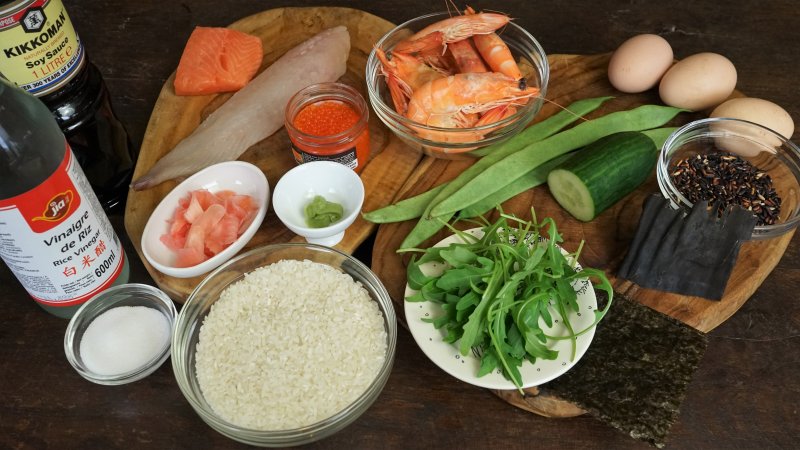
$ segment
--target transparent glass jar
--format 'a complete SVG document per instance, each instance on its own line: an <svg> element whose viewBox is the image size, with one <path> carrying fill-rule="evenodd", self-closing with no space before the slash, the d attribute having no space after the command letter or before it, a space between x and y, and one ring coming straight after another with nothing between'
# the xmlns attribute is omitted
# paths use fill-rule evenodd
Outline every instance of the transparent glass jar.
<svg viewBox="0 0 800 450"><path fill-rule="evenodd" d="M293 155L298 164L320 160L328 160L340 163L349 167L357 172L361 171L368 161L370 151L368 123L369 112L365 99L353 88L343 83L320 83L306 87L294 95L287 104L285 115L285 125L291 141ZM332 123L337 117L329 114L331 110L325 111L319 110L314 112L315 124L320 130L324 130L325 125L333 125L330 129L335 131L328 133L322 132L311 134L308 130L302 131L298 128L296 118L306 107L322 106L323 102L330 102L334 105L349 107L359 117L353 126L342 130Z"/></svg>
<svg viewBox="0 0 800 450"><path fill-rule="evenodd" d="M657 165L657 182L662 193L669 201L674 209L680 208L688 212L693 204L674 182L672 175L677 162L700 154L719 153L741 157L759 170L764 172L772 179L773 187L781 200L781 211L774 225L756 225L750 238L756 240L773 238L795 229L800 222L800 147L772 130L748 121L729 118L709 118L688 123L670 135L662 147Z"/></svg>

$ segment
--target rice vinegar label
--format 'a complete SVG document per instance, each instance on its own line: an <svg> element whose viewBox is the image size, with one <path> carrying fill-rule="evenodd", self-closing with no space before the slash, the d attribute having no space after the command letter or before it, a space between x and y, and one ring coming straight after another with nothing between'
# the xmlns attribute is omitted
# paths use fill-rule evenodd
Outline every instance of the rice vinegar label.
<svg viewBox="0 0 800 450"><path fill-rule="evenodd" d="M123 248L83 172L66 143L68 150L59 168L45 181L34 189L12 198L0 200L0 256L32 297L38 302L51 306L69 306L79 304L114 283L122 271L124 261Z"/></svg>
<svg viewBox="0 0 800 450"><path fill-rule="evenodd" d="M45 95L59 88L73 76L84 63L84 49L61 1L62 0L21 0L1 8L0 13L0 74L23 89L37 96Z"/></svg>

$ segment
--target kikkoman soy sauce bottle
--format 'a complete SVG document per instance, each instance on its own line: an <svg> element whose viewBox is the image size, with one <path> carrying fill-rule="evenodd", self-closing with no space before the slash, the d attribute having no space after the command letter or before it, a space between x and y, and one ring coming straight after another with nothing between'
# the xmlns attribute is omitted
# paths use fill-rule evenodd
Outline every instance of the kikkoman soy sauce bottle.
<svg viewBox="0 0 800 450"><path fill-rule="evenodd" d="M47 311L57 316L68 318L89 298L110 286L127 282L129 274L128 262L122 246L70 147L49 109L38 99L0 78L0 256L32 297Z"/></svg>
<svg viewBox="0 0 800 450"><path fill-rule="evenodd" d="M105 84L99 71L87 58L85 49L72 24L61 0L0 0L0 75L38 98L46 104L71 146L101 204L107 211L121 209L124 204L135 163L136 156L126 131L113 112Z"/></svg>

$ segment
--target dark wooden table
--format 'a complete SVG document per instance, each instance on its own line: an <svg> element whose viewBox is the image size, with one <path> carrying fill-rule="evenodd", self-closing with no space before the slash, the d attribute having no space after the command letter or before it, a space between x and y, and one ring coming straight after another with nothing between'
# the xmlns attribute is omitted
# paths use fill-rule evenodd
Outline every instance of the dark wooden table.
<svg viewBox="0 0 800 450"><path fill-rule="evenodd" d="M242 447L206 426L181 395L168 362L146 380L112 388L88 383L72 370L64 356L62 344L66 321L48 315L32 302L4 264L0 266L0 448L229 448ZM678 59L703 50L727 55L738 68L740 91L781 104L800 123L800 31L800 13L794 0L721 2L713 0L676 1L521 1L475 2L474 7L506 11L540 40L547 53L598 53L610 51L631 35L648 32L663 35L672 45ZM800 246L795 238L779 265L752 298L734 317L709 334L710 344L667 441L669 448L795 448L800 437L800 298ZM510 406L489 392L460 382L442 372L422 354L407 331L400 329L395 368L381 397L360 419L340 433L308 447L365 448L461 448L645 448L649 447L587 416L570 419L546 419ZM93 61L104 73L116 110L137 144L141 143L150 113L162 85L176 66L185 42L194 25L222 26L259 11L277 7L333 5L357 7L397 23L445 7L444 1L312 1L198 0L175 2L148 0L64 0ZM132 264L131 281L153 283L129 243L125 242ZM118 214L111 217L123 238L122 217Z"/></svg>

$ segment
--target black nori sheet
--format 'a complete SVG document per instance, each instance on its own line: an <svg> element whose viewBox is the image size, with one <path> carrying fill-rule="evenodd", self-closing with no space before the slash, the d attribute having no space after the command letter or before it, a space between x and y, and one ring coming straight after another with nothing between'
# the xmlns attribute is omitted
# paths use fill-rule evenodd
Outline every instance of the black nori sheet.
<svg viewBox="0 0 800 450"><path fill-rule="evenodd" d="M668 201L660 195L653 195L646 200L638 228L628 252L617 274L621 278L628 279L643 287L714 300L721 300L742 243L749 238L756 223L756 217L751 213L737 206L730 208L718 219L715 214L716 208L710 211L705 201L695 204L688 216L681 211L671 208Z"/></svg>
<svg viewBox="0 0 800 450"><path fill-rule="evenodd" d="M635 438L649 443L659 448L664 446L668 430L676 420L688 385L706 349L707 341L706 335L683 323L615 293L614 302L604 319L598 324L595 336L587 352L573 369L542 387L562 398L578 405L600 420ZM598 291L598 304L607 300L603 291Z"/></svg>

